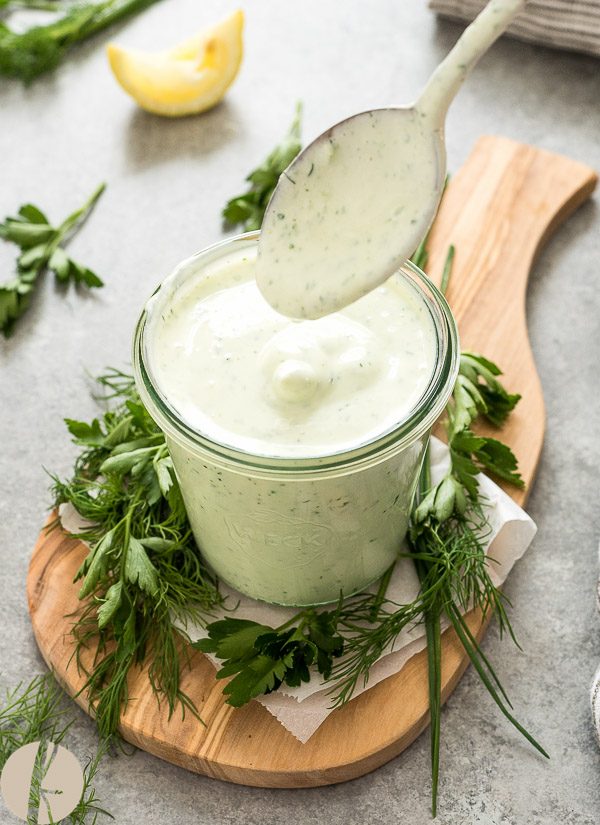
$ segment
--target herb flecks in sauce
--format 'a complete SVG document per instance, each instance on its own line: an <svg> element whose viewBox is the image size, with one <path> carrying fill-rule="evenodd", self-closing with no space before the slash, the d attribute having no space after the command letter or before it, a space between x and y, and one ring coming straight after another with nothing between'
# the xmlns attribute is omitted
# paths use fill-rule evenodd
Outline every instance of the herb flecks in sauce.
<svg viewBox="0 0 600 825"><path fill-rule="evenodd" d="M335 128L335 136L314 145L296 160L280 180L261 233L257 273L259 287L273 307L284 314L297 318L317 318L340 309L365 294L392 274L404 260L410 256L422 239L423 213L433 216L431 198L437 187L442 164L437 162L425 124L413 111L381 110L358 116ZM284 215L284 219L269 220L270 212ZM422 171L417 180L413 170L415 165Z"/></svg>
<svg viewBox="0 0 600 825"><path fill-rule="evenodd" d="M149 319L150 361L155 380L178 413L195 429L214 440L255 454L295 457L332 454L372 440L398 424L415 407L430 381L436 358L435 330L427 303L406 277L399 275L342 312L314 321L294 322L274 311L264 300L253 279L255 264L253 255L239 253L200 277L165 285L154 300Z"/></svg>

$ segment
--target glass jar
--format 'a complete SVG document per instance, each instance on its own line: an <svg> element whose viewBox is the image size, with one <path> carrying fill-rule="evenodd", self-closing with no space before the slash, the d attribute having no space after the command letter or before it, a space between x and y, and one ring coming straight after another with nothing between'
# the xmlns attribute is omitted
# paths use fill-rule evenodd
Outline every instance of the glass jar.
<svg viewBox="0 0 600 825"><path fill-rule="evenodd" d="M151 336L151 313L186 279L202 277L202 272L233 251L254 250L260 233L253 232L218 243L184 261L150 298L138 322L134 342L134 366L137 388L148 411L165 435L194 535L204 559L220 579L250 597L277 604L303 606L328 603L361 590L380 577L396 558L404 540L425 446L433 424L441 414L453 388L458 369L459 351L456 323L442 294L417 267L408 261L392 278L406 278L418 291L430 312L437 343L436 363L426 392L406 417L376 439L342 452L316 457L285 458L253 454L219 443L194 429L178 415L152 374L148 343Z"/></svg>

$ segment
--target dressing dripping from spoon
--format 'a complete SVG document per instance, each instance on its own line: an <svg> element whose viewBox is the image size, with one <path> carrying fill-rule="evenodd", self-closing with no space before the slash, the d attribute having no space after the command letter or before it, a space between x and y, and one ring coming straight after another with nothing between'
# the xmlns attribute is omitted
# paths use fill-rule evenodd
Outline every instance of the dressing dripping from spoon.
<svg viewBox="0 0 600 825"><path fill-rule="evenodd" d="M278 312L293 318L313 320L341 309L384 282L412 254L426 234L434 218L443 191L446 173L444 125L448 108L470 70L526 4L526 0L492 0L467 29L431 77L417 102L410 106L395 106L358 113L331 127L305 148L282 174L266 211L260 235L256 282L265 298Z"/></svg>

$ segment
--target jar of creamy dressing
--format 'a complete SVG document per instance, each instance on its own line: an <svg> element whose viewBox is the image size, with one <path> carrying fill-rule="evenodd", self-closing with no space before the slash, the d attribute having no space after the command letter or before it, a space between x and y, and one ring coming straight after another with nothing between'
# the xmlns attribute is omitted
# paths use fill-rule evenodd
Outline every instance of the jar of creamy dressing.
<svg viewBox="0 0 600 825"><path fill-rule="evenodd" d="M277 604L301 606L328 603L361 590L380 577L396 558L404 539L426 441L452 390L458 369L459 349L455 322L443 296L419 269L408 262L384 284L340 312L315 321L294 321L280 315L267 304L255 284L258 232L221 242L183 262L149 299L138 324L134 344L135 378L143 402L166 437L192 528L201 553L219 578L248 596Z"/></svg>

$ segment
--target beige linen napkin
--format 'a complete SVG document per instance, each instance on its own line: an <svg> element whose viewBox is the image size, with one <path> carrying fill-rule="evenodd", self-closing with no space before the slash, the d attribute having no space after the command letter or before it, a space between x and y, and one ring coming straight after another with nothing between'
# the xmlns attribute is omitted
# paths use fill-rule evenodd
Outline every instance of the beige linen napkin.
<svg viewBox="0 0 600 825"><path fill-rule="evenodd" d="M552 47L600 56L600 0L529 0L525 10L520 13L508 29L508 34L520 39ZM482 9L488 0L429 0L429 5L432 10L444 17L470 22Z"/></svg>

